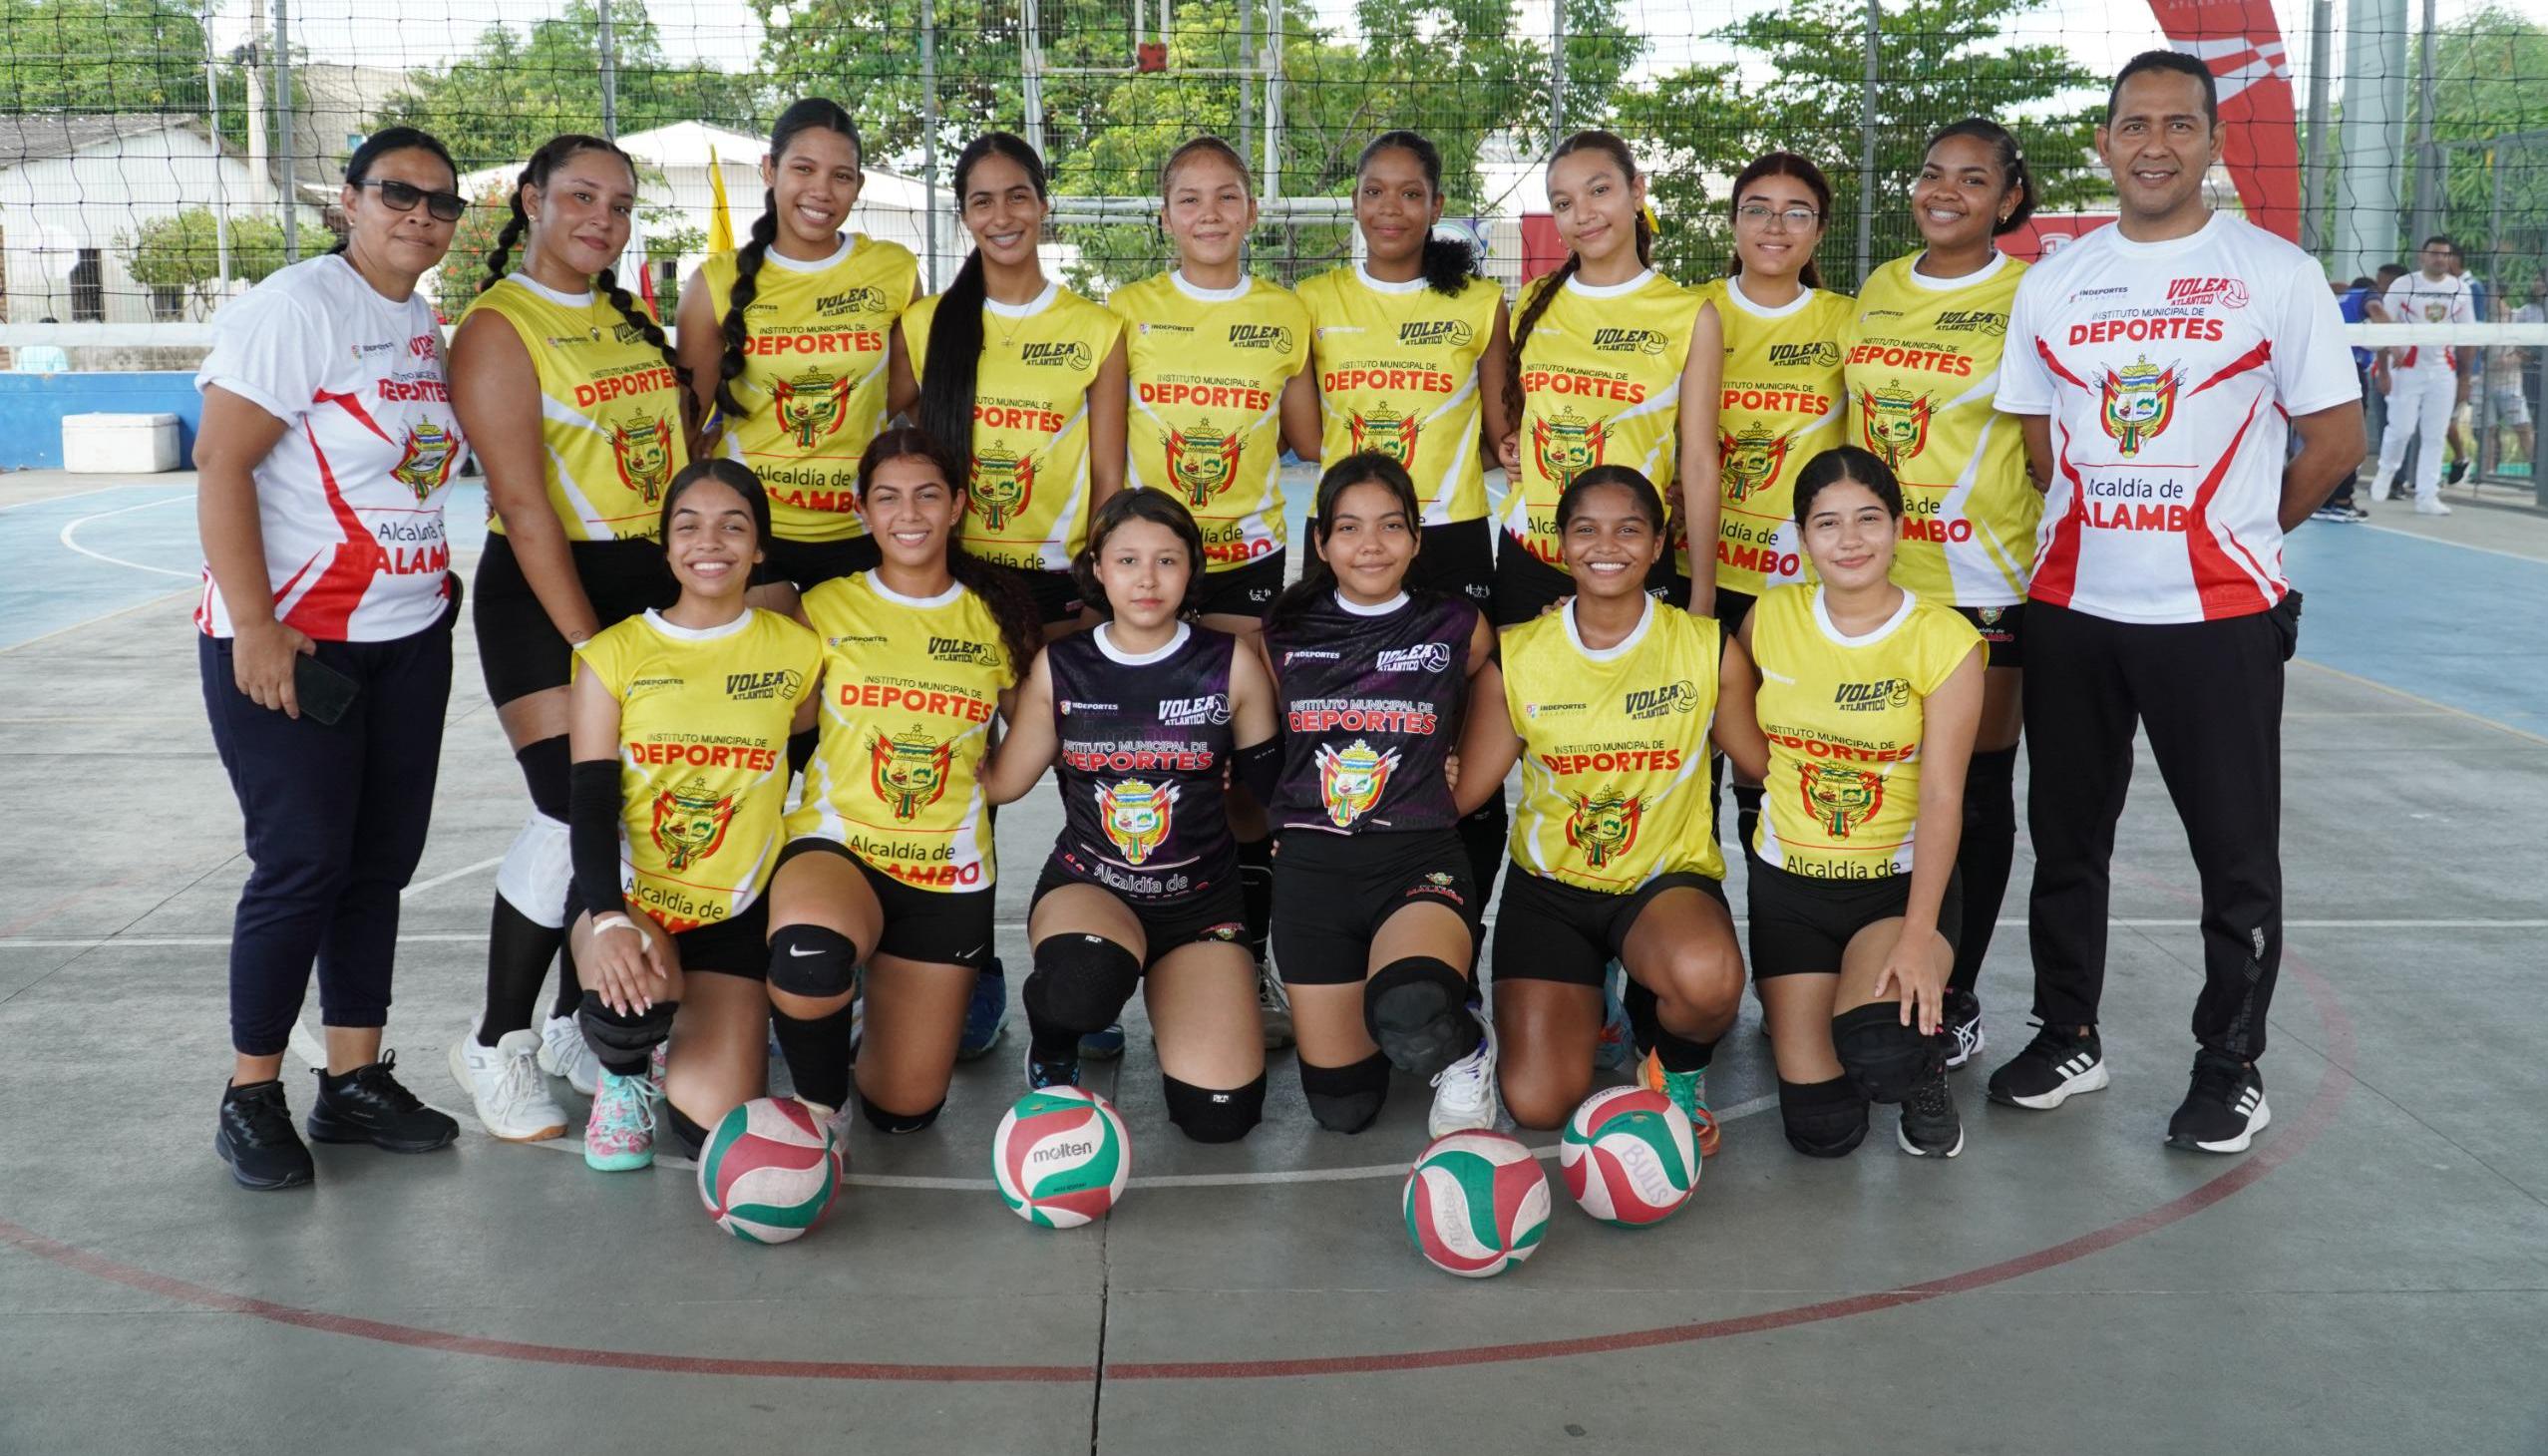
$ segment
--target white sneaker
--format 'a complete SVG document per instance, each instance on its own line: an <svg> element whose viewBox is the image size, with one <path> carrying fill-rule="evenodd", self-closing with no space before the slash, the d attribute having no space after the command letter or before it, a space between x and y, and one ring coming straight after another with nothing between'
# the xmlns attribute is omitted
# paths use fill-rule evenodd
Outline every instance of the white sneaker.
<svg viewBox="0 0 2548 1456"><path fill-rule="evenodd" d="M2452 514L2451 508L2436 499L2423 499L2419 498L2414 505L2414 514L2419 516L2434 517L2446 517Z"/></svg>
<svg viewBox="0 0 2548 1456"><path fill-rule="evenodd" d="M1436 1139L1460 1130L1494 1130L1503 1114L1497 1084L1497 1053L1494 1033L1490 1025L1477 1049L1446 1068L1432 1079L1435 1095L1428 1118L1428 1135Z"/></svg>
<svg viewBox="0 0 2548 1456"><path fill-rule="evenodd" d="M466 1028L450 1049L449 1062L456 1081L470 1094L485 1132L500 1140L526 1142L558 1138L567 1130L567 1115L548 1093L538 1063L542 1043L538 1034L526 1029L507 1033L494 1049L479 1045L474 1028Z"/></svg>
<svg viewBox="0 0 2548 1456"><path fill-rule="evenodd" d="M600 1073L599 1064L582 1035L576 1016L568 1015L546 1018L537 1060L540 1070L547 1075L564 1079L577 1094L589 1097L595 1093Z"/></svg>
<svg viewBox="0 0 2548 1456"><path fill-rule="evenodd" d="M1264 1034L1264 1045L1267 1050L1278 1050L1292 1045L1295 1039L1291 1011L1284 991L1269 967L1260 962L1257 969L1258 995Z"/></svg>

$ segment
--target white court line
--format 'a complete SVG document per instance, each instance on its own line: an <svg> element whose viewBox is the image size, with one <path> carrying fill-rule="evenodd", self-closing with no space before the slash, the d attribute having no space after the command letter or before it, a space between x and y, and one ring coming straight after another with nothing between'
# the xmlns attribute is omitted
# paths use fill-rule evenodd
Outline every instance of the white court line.
<svg viewBox="0 0 2548 1456"><path fill-rule="evenodd" d="M83 499L115 491L129 489L149 489L149 485L139 482L128 482L32 499L0 507L0 514L36 507Z"/></svg>
<svg viewBox="0 0 2548 1456"><path fill-rule="evenodd" d="M401 893L402 899L410 898L500 864L504 857L496 856L454 870L434 878L408 886Z"/></svg>
<svg viewBox="0 0 2548 1456"><path fill-rule="evenodd" d="M2548 561L2536 555L2531 555L2498 548L2472 545L2393 528L2373 525L2368 529L2382 534L2494 555L2535 565L2548 565Z"/></svg>
<svg viewBox="0 0 2548 1456"><path fill-rule="evenodd" d="M197 579L201 572L174 570L114 556L81 546L73 537L79 528L94 522L138 511L194 499L190 496L177 496L83 517L68 523L59 534L60 544L74 552L107 563L182 579Z"/></svg>
<svg viewBox="0 0 2548 1456"><path fill-rule="evenodd" d="M110 620L157 606L179 597L195 594L197 587L175 589L139 602L50 630L19 642L0 645L0 653L13 652Z"/></svg>

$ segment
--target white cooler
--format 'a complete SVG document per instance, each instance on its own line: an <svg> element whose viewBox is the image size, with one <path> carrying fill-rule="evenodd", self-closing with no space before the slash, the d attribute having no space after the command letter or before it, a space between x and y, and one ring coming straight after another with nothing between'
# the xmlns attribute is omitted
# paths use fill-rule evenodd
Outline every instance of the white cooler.
<svg viewBox="0 0 2548 1456"><path fill-rule="evenodd" d="M76 473L139 474L176 471L180 460L180 420L176 413L90 413L62 417L62 452L65 471Z"/></svg>

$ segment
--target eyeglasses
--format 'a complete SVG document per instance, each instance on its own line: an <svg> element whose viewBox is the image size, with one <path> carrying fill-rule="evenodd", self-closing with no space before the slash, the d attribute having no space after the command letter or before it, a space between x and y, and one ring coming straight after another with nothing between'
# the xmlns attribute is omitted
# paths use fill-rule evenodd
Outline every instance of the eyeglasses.
<svg viewBox="0 0 2548 1456"><path fill-rule="evenodd" d="M1763 203L1747 203L1738 208L1736 214L1741 220L1756 227L1766 227L1773 218L1783 223L1786 227L1799 230L1811 228L1819 222L1822 214L1816 210L1802 206L1774 209Z"/></svg>
<svg viewBox="0 0 2548 1456"><path fill-rule="evenodd" d="M377 188L382 202L393 211L410 212L421 202L425 204L433 218L447 222L458 222L470 205L469 199L454 191L429 191L402 181L377 178L356 183L358 187Z"/></svg>

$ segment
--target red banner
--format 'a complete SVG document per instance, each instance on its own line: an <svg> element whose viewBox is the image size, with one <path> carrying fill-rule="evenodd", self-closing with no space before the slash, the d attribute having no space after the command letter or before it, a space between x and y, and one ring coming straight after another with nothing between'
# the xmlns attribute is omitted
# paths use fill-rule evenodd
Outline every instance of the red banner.
<svg viewBox="0 0 2548 1456"><path fill-rule="evenodd" d="M2269 0L2151 0L2153 12L2174 49L2204 60L2215 77L2224 129L2223 160L2250 221L2289 240L2298 241L2301 201L2301 173L2291 65Z"/></svg>

